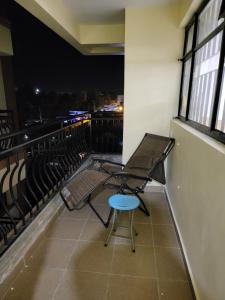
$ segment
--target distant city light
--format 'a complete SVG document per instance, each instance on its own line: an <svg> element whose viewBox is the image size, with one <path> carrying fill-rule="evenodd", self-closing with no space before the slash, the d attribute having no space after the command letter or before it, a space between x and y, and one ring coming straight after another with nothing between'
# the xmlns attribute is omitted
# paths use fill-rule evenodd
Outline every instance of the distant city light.
<svg viewBox="0 0 225 300"><path fill-rule="evenodd" d="M40 89L39 88L35 88L34 92L36 95L40 94Z"/></svg>
<svg viewBox="0 0 225 300"><path fill-rule="evenodd" d="M81 111L69 110L68 114L71 116L83 114L88 112L86 111Z"/></svg>
<svg viewBox="0 0 225 300"><path fill-rule="evenodd" d="M123 106L120 105L118 108L118 109L121 113L123 110Z"/></svg>
<svg viewBox="0 0 225 300"><path fill-rule="evenodd" d="M24 136L24 140L28 140L29 138L29 137L26 133Z"/></svg>

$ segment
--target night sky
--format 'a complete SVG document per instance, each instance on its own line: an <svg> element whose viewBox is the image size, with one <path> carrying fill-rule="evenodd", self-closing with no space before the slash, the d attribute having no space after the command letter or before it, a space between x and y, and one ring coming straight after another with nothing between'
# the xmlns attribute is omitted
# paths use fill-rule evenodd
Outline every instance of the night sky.
<svg viewBox="0 0 225 300"><path fill-rule="evenodd" d="M52 31L21 7L13 1L10 8L10 19L12 27L12 33L14 52L14 56L13 60L16 85L19 86L30 85L35 88L37 87L44 91L68 92L91 91L99 90L109 92L115 92L119 94L123 94L124 76L124 56L85 56L81 54L74 48Z"/></svg>

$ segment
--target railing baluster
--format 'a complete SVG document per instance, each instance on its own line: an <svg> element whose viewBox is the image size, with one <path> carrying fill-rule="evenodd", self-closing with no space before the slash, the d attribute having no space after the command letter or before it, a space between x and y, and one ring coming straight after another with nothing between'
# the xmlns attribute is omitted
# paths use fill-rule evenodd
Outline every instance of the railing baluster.
<svg viewBox="0 0 225 300"><path fill-rule="evenodd" d="M92 152L121 152L121 147L119 143L122 139L122 117L95 117L89 118L89 116L85 119L76 123L72 122L68 123L63 127L61 122L57 130L37 138L35 138L37 133L30 129L16 133L11 133L6 136L0 136L0 170L2 173L0 184L0 255L4 252L11 243L18 235L29 223L29 218L32 220L50 200L57 192L63 181L79 168L86 156ZM0 129L5 126L4 132L9 131L8 125L7 121ZM23 226L17 229L19 221L23 221ZM17 212L17 217L11 213L11 209ZM7 239L10 232L10 241ZM4 241L5 247L1 246ZM12 236L12 229L15 231Z"/></svg>
<svg viewBox="0 0 225 300"><path fill-rule="evenodd" d="M13 180L15 173L19 166L19 161L18 152L16 155L16 160L14 168L11 170L9 180L9 188L11 199L12 202L18 211L22 219L23 223L24 226L25 224L25 215L23 211L18 202L18 199L16 198L14 190L15 190L15 185L13 184ZM9 168L11 169L11 164Z"/></svg>

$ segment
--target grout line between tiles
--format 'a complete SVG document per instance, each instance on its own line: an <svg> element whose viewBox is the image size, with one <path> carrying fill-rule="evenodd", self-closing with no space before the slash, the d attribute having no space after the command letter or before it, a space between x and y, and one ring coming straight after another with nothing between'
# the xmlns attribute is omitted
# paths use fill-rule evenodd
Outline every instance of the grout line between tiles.
<svg viewBox="0 0 225 300"><path fill-rule="evenodd" d="M109 273L107 276L108 276L107 280L107 284L106 289L105 298L103 299L107 300L108 298L109 289L110 283L110 276L112 273L112 269L114 257L115 250L116 244L115 242L117 241L113 240L112 247L113 247L112 251L112 255L110 264ZM108 231L109 229L111 225L109 225ZM112 236L111 239L112 241Z"/></svg>
<svg viewBox="0 0 225 300"><path fill-rule="evenodd" d="M91 211L89 214L89 215L85 221L81 230L79 236L77 240L78 242L81 241L81 237L87 224L89 220L90 215Z"/></svg>
<svg viewBox="0 0 225 300"><path fill-rule="evenodd" d="M189 285L190 286L193 299L195 300L197 299L196 296L194 287L191 275L190 274L189 269L186 258L181 240L181 238L179 234L178 229L174 216L173 212L169 198L167 187L165 187L163 193L164 191L164 194L166 201L168 205L169 211L171 216L173 227L174 227L178 242L178 243L180 246L180 250L185 268L185 272L186 272Z"/></svg>
<svg viewBox="0 0 225 300"><path fill-rule="evenodd" d="M51 300L54 300L55 296L57 293L58 289L60 285L63 280L63 279L65 276L67 269L64 269L64 270L60 279L59 280L57 285L56 286L52 296Z"/></svg>
<svg viewBox="0 0 225 300"><path fill-rule="evenodd" d="M154 225L159 226L159 225L166 226L173 226L172 222L170 223L152 223L153 227Z"/></svg>
<svg viewBox="0 0 225 300"><path fill-rule="evenodd" d="M72 256L74 252L75 250L76 252L77 242L78 244L83 233L87 223L88 223L89 217L89 215L85 220L85 222L84 222L78 238L79 239L73 239L75 240L75 244L72 251L71 252L70 256L69 254L68 262L64 271L58 283L52 296L52 300L54 300L55 297L60 286L60 285L62 282L68 269L68 265ZM91 211L89 214L90 215ZM64 240L63 238L62 240Z"/></svg>
<svg viewBox="0 0 225 300"><path fill-rule="evenodd" d="M157 224L153 223L155 224L152 224L152 226L167 226L168 228L168 226L173 228L175 232L175 230L174 227L172 223L166 224L168 223Z"/></svg>
<svg viewBox="0 0 225 300"><path fill-rule="evenodd" d="M156 257L155 243L154 234L152 219L151 217L151 229L152 233L153 247L154 262L155 270L156 280L157 288L158 300L160 300L160 288L159 286L158 271Z"/></svg>

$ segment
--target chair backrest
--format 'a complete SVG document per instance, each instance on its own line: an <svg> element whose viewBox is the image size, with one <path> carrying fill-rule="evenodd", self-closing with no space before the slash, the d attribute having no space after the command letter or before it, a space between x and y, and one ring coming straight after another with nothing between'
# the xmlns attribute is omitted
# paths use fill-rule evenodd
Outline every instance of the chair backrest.
<svg viewBox="0 0 225 300"><path fill-rule="evenodd" d="M140 176L147 176L163 184L166 183L164 167L164 161L175 144L175 140L172 138L146 133L136 150L130 158L125 167L124 166L124 171Z"/></svg>

